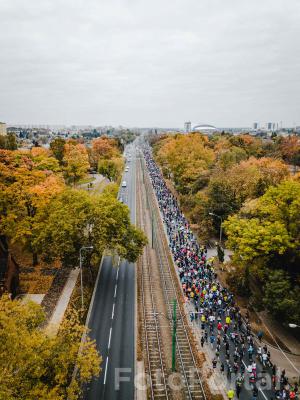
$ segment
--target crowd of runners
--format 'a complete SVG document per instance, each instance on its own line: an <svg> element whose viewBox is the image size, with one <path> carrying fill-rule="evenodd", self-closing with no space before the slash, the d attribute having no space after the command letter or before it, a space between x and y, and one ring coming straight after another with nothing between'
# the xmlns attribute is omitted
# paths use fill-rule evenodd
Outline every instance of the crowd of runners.
<svg viewBox="0 0 300 400"><path fill-rule="evenodd" d="M190 314L191 321L199 326L201 330L201 346L211 346L213 370L218 370L225 375L232 384L227 394L228 398L239 397L242 390L249 389L253 400L257 399L260 391L266 399L267 397L261 392L266 390L269 399L296 399L298 394L298 384L290 385L284 371L280 371L272 361L267 346L261 343L262 335L254 335L251 330L248 313L242 318L240 310L235 301L234 297L226 288L222 287L217 278L212 259L207 258L207 247L199 245L184 215L179 208L178 202L166 185L161 173L152 157L151 150L147 146L144 150L144 156L163 219L174 261L177 268L183 292L187 301L194 308Z"/></svg>

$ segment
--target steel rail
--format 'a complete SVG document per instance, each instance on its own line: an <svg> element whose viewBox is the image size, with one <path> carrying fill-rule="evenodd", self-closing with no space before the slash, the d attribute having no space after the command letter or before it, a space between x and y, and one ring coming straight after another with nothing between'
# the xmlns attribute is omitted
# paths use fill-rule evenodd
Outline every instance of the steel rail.
<svg viewBox="0 0 300 400"><path fill-rule="evenodd" d="M140 262L142 268L141 289L143 320L145 343L150 382L151 399L162 398L169 399L169 395L166 380L166 374L163 360L163 356L161 340L157 318L155 316L156 310L155 308L154 293L151 274L148 261L150 258L149 249L146 245L145 251ZM148 331L149 327L153 328L153 324L154 322L155 332L154 339L156 339L156 353L158 353L159 359L158 365L152 365L149 342L150 340L150 336ZM139 224L146 232L146 218L145 213L142 212L142 205L141 192L139 189L138 194L138 208ZM159 389L153 377L157 371L157 366L161 370L163 382ZM149 317L149 310L146 309L146 281L149 286L148 293L150 297L151 313ZM164 389L159 394L155 394L155 388L158 390ZM140 179L140 170L139 170L137 179Z"/></svg>

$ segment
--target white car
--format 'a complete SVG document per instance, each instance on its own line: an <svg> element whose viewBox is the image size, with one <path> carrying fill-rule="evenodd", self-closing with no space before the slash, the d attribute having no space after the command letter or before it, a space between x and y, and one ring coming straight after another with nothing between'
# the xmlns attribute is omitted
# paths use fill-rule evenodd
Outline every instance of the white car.
<svg viewBox="0 0 300 400"><path fill-rule="evenodd" d="M126 167L125 170L125 172L128 172L129 171L129 167Z"/></svg>
<svg viewBox="0 0 300 400"><path fill-rule="evenodd" d="M127 185L126 181L123 181L122 183L122 187L124 187L124 189Z"/></svg>

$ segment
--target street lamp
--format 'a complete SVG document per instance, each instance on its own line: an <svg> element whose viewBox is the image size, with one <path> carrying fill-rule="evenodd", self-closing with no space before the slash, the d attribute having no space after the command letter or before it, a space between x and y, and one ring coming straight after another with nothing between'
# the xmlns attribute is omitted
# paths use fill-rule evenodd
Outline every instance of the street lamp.
<svg viewBox="0 0 300 400"><path fill-rule="evenodd" d="M83 290L83 282L82 265L82 251L85 250L92 250L93 248L93 246L84 246L80 248L79 256L80 266L80 276L81 294L81 300L82 310L84 309L84 305Z"/></svg>
<svg viewBox="0 0 300 400"><path fill-rule="evenodd" d="M222 217L214 213L210 212L209 211L209 215L214 216L220 219L221 223L220 221L220 230L219 239L221 245L222 239Z"/></svg>
<svg viewBox="0 0 300 400"><path fill-rule="evenodd" d="M291 328L300 328L300 326L296 324L292 323L290 323L287 325Z"/></svg>

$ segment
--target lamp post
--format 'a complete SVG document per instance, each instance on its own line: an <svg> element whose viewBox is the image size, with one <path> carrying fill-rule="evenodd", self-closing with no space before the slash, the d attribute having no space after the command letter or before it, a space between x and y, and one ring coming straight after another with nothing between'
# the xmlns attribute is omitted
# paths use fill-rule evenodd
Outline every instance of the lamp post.
<svg viewBox="0 0 300 400"><path fill-rule="evenodd" d="M222 217L214 213L210 212L209 211L209 215L214 216L220 219L220 226L219 241L221 245L222 242Z"/></svg>
<svg viewBox="0 0 300 400"><path fill-rule="evenodd" d="M82 264L82 251L85 250L92 250L93 248L93 246L85 246L81 247L79 252L80 270L80 276L81 294L81 300L82 310L84 309L84 305L83 290L83 281Z"/></svg>

